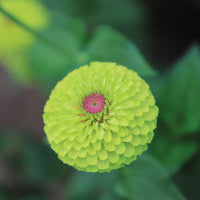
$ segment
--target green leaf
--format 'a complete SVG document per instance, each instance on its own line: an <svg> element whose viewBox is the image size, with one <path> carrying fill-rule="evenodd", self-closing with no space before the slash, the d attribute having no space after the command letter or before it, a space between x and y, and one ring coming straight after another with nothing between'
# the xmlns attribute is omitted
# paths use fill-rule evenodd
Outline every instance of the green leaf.
<svg viewBox="0 0 200 200"><path fill-rule="evenodd" d="M183 58L179 61L175 65L171 72L167 77L158 101L160 110L160 115L161 119L165 122L170 131L171 132L178 136L183 136L187 134L196 133L200 128L200 106L199 102L200 96L200 54L199 47L195 46L192 46Z"/></svg>
<svg viewBox="0 0 200 200"><path fill-rule="evenodd" d="M52 25L51 27L44 31L44 35L49 38L60 47L60 49L56 49L38 41L30 51L30 59L32 66L33 75L42 87L49 90L60 80L69 72L73 70L76 67L83 63L86 63L87 57L81 51L81 46L85 39L85 27L83 22L79 19L71 18L73 19L67 19L63 23L62 18L58 17Z"/></svg>
<svg viewBox="0 0 200 200"><path fill-rule="evenodd" d="M59 0L59 4L53 0L49 0L45 2L48 3L48 7L51 7L53 10L58 9L64 13L70 16L78 16L86 21L89 26L92 27L96 26L98 24L104 24L109 25L116 28L116 29L134 39L134 41L141 45L144 50L148 44L148 39L149 27L148 23L149 19L147 14L148 8L146 4L142 1L134 0L130 1L130 0L123 1L125 0L89 0L85 1L75 0Z"/></svg>
<svg viewBox="0 0 200 200"><path fill-rule="evenodd" d="M157 159L161 161L164 166L173 174L179 171L194 155L199 149L199 144L194 141L186 140L182 141L180 140L176 140L173 138L167 137L167 135L161 134L156 134L155 138L151 144L150 147L150 151Z"/></svg>
<svg viewBox="0 0 200 200"><path fill-rule="evenodd" d="M165 76L161 74L158 75L160 76L152 77L145 77L145 80L148 84L149 85L152 92L155 97L155 98L157 102L157 99L159 96L163 88L163 85L165 81Z"/></svg>
<svg viewBox="0 0 200 200"><path fill-rule="evenodd" d="M90 56L90 60L93 61L106 61L115 62L122 65L126 66L129 68L134 70L140 74L138 75L145 76L152 76L156 74L155 72L150 66L144 58L136 46L122 35L113 29L107 26L100 26L100 27L96 29L92 38L88 45L88 51Z"/></svg>
<svg viewBox="0 0 200 200"><path fill-rule="evenodd" d="M75 174L75 176L68 189L67 199L74 200L80 200L85 199L89 200L100 199L105 199L109 196L114 196L112 189L113 183L115 180L116 176L116 172L112 172L108 174L89 173L79 172Z"/></svg>
<svg viewBox="0 0 200 200"><path fill-rule="evenodd" d="M123 199L113 192L108 192L103 194L96 200L125 200Z"/></svg>
<svg viewBox="0 0 200 200"><path fill-rule="evenodd" d="M57 178L61 177L66 169L66 165L65 165L58 159L56 155L51 149L49 146L28 140L26 140L21 153L22 159L22 169L24 177L28 180L25 180L32 183L30 184L37 184L35 185L41 184L45 188L46 184Z"/></svg>
<svg viewBox="0 0 200 200"><path fill-rule="evenodd" d="M121 196L126 199L130 199L135 200L133 199L142 200L150 199L157 200L185 200L184 196L180 193L174 184L172 183L166 170L159 162L149 155L145 154L136 161L130 165L126 167L121 169L121 175L115 187L116 192Z"/></svg>

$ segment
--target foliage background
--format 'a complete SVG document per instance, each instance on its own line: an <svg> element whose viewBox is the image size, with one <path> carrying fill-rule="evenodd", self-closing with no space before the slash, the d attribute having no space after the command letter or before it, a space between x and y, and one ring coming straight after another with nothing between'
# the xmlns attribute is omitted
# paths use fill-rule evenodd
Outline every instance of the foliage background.
<svg viewBox="0 0 200 200"><path fill-rule="evenodd" d="M39 38L34 31L28 32L7 18L0 11L0 168L0 199L33 200L84 200L140 200L153 199L180 200L184 199L199 200L200 196L199 188L200 182L200 67L200 50L199 46L200 36L199 22L200 18L200 5L198 0L173 1L167 0L160 1L156 0L56 0L38 0L44 7L39 16L36 6L36 12L32 14L33 7L19 6L19 0L14 0L13 11L9 14L15 14L17 19L23 14L25 24L37 31ZM148 82L156 98L160 111L157 128L153 142L149 146L149 150L134 163L120 170L114 171L108 174L94 174L79 172L69 166L62 164L48 145L43 130L42 114L44 104L56 82L63 78L67 73L83 64L94 60L117 62L135 70ZM40 22L43 18L47 19L42 26L34 26L33 21ZM18 35L14 35L11 29L16 26L21 31ZM0 0L0 8L4 8L3 0ZM20 42L30 37L30 42ZM1 23L2 17L6 23Z"/></svg>

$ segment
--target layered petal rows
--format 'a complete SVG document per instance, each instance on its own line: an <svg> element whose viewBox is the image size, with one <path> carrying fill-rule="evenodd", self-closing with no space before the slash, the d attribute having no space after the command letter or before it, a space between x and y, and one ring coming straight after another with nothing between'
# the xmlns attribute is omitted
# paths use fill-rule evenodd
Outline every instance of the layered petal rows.
<svg viewBox="0 0 200 200"><path fill-rule="evenodd" d="M109 172L110 170L119 168L132 162L147 149L147 144L151 142L154 134L153 131L156 127L158 111L158 107L155 104L155 100L146 82L142 79L133 71L113 63L93 62L88 66L86 65L69 73L63 80L59 82L53 90L45 106L43 118L45 125L44 129L47 135L48 140L53 150L57 153L59 158L64 162L74 167L79 170L90 172Z"/></svg>

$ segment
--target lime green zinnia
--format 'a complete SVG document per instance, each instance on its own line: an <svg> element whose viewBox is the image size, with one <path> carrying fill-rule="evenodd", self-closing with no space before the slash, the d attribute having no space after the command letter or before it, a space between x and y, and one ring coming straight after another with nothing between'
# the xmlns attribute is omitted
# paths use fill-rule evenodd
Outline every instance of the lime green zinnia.
<svg viewBox="0 0 200 200"><path fill-rule="evenodd" d="M9 69L11 73L15 74L17 77L23 81L24 78L29 75L29 66L26 53L35 40L34 36L22 28L14 22L1 13L0 14L0 61ZM0 6L4 9L23 23L29 26L35 30L39 30L45 27L49 24L49 15L47 11L38 0L0 0ZM28 80L29 77L25 78Z"/></svg>
<svg viewBox="0 0 200 200"><path fill-rule="evenodd" d="M75 167L76 169L89 172L105 172L122 167L132 162L147 149L147 144L151 142L154 134L153 131L156 127L158 111L154 98L145 81L138 76L136 72L129 70L125 67L119 66L114 63L93 62L88 67L87 65L75 70L67 75L63 80L58 83L52 92L45 106L43 116L45 125L44 129L47 135L48 140L52 148L63 162Z"/></svg>

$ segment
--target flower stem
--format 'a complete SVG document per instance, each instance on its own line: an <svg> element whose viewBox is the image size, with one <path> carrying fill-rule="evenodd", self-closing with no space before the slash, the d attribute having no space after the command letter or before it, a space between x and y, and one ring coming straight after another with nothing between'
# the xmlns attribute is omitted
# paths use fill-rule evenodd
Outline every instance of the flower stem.
<svg viewBox="0 0 200 200"><path fill-rule="evenodd" d="M35 30L29 26L18 19L10 13L3 8L2 7L0 4L0 12L15 23L22 28L27 31L31 34L38 38L41 41L50 47L57 50L58 51L64 54L68 53L65 51L68 51L64 48L60 46L49 38L45 36L41 33Z"/></svg>

